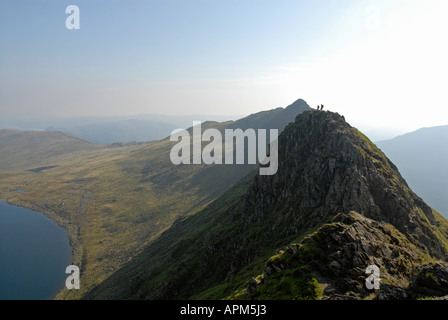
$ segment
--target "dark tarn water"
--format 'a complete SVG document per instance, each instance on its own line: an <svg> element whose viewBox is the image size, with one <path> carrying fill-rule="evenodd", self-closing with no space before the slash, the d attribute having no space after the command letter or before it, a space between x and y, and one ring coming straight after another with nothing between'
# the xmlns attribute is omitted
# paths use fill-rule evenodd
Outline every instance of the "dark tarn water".
<svg viewBox="0 0 448 320"><path fill-rule="evenodd" d="M66 267L72 263L71 250L67 230L57 225L55 221L40 213L24 208L11 205L4 200L0 200L0 300L43 300L53 298L58 291L64 287L65 279L70 275L65 273Z"/></svg>

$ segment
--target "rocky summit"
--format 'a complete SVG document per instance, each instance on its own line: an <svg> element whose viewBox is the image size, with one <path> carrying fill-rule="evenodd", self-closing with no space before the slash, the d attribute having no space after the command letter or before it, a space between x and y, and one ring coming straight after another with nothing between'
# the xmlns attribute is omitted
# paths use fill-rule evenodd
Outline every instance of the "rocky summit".
<svg viewBox="0 0 448 320"><path fill-rule="evenodd" d="M131 261L100 285L87 294L86 298L190 299L416 299L424 297L441 298L447 295L448 222L410 189L394 164L365 136L346 122L343 116L333 112L310 110L298 115L280 134L278 142L278 172L272 176L248 175L203 210L190 217L177 222ZM365 271L372 266L378 271L373 280L379 285L373 288L368 286L372 274Z"/></svg>

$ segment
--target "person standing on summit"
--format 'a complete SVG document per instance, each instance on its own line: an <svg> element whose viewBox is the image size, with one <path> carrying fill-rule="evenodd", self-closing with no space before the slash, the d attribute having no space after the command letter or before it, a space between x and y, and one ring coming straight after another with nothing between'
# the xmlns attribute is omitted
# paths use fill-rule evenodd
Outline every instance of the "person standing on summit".
<svg viewBox="0 0 448 320"><path fill-rule="evenodd" d="M320 110L323 110L324 106L322 103L321 106Z"/></svg>

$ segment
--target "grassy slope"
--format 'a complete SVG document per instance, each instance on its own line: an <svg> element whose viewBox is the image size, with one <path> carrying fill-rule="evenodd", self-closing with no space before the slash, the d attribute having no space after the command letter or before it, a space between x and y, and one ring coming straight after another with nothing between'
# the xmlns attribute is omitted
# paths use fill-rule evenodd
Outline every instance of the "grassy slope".
<svg viewBox="0 0 448 320"><path fill-rule="evenodd" d="M30 169L45 165L51 162L56 158L71 155L75 155L80 152L91 151L99 151L105 147L88 142L66 133L60 132L28 131L25 132L13 130L0 130L0 151L1 157L0 170Z"/></svg>
<svg viewBox="0 0 448 320"><path fill-rule="evenodd" d="M189 283L184 282L187 275L197 270L198 265L197 255L206 250L207 239L212 238L226 237L226 230L230 231L234 222L226 218L227 210L238 202L240 198L252 181L253 175L257 173L253 171L231 188L215 201L198 213L186 219L179 219L176 223L123 268L116 273L104 283L87 295L86 298L94 297L99 299L106 298L114 298L118 295L122 298L152 298L163 292L166 286L170 286L179 279L184 287L188 287ZM197 276L207 279L206 274L196 275L190 279L193 283ZM211 277L209 286L217 281ZM146 270L146 266L151 266L150 271ZM128 285L130 280L133 285ZM244 276L241 280L245 282Z"/></svg>
<svg viewBox="0 0 448 320"><path fill-rule="evenodd" d="M169 162L169 151L174 143L167 140L148 145L130 144L121 146L79 150L75 152L54 157L35 162L31 167L50 165L55 167L37 172L23 170L0 171L0 197L14 204L32 208L46 214L68 229L74 250L74 264L81 267L83 285L80 291L63 292L58 297L77 298L92 285L99 283L120 266L138 253L140 249L172 224L178 217L194 213L218 195L230 184L237 180L239 175L250 168L248 166L232 167L221 166L217 171L203 165L176 167ZM195 177L201 171L205 171L205 178L210 184L209 188ZM142 173L147 166L158 169L151 172ZM21 194L10 192L19 189L28 191ZM226 177L219 183L215 183L220 175ZM226 174L228 168L231 174Z"/></svg>

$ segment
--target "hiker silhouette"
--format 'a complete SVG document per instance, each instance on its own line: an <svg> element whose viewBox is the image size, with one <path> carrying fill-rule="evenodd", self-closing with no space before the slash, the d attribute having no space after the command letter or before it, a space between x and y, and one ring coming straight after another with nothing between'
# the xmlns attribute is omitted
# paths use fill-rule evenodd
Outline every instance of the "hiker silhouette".
<svg viewBox="0 0 448 320"><path fill-rule="evenodd" d="M323 110L324 106L322 103L321 106L320 110Z"/></svg>

